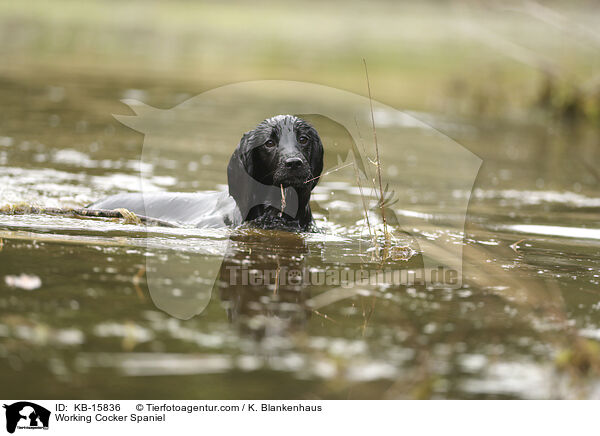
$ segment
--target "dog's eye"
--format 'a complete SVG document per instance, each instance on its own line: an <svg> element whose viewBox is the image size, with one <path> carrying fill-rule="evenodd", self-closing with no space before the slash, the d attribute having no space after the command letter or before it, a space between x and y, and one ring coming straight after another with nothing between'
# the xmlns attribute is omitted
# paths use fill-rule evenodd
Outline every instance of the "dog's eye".
<svg viewBox="0 0 600 436"><path fill-rule="evenodd" d="M298 142L302 145L304 145L308 143L309 139L307 136L303 135L299 137Z"/></svg>
<svg viewBox="0 0 600 436"><path fill-rule="evenodd" d="M267 147L272 147L276 145L275 141L271 139L268 140L263 144Z"/></svg>

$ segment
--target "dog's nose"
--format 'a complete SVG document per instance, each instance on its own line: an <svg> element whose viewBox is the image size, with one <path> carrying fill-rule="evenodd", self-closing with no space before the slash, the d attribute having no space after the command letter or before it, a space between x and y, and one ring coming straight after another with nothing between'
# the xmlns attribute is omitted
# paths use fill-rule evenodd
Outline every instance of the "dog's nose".
<svg viewBox="0 0 600 436"><path fill-rule="evenodd" d="M292 157L294 158L289 158L285 160L285 167L289 169L295 169L299 168L302 164L302 160L301 159L297 157Z"/></svg>

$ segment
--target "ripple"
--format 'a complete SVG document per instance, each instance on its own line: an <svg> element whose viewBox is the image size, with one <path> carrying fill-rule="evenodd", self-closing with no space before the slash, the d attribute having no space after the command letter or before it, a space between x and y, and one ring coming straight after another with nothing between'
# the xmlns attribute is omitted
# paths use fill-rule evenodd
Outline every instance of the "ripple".
<svg viewBox="0 0 600 436"><path fill-rule="evenodd" d="M540 235L565 237L583 239L595 239L600 240L600 229L579 228L573 227L552 226L538 225L511 225L507 226L501 226L502 229L510 230L521 233L526 233Z"/></svg>

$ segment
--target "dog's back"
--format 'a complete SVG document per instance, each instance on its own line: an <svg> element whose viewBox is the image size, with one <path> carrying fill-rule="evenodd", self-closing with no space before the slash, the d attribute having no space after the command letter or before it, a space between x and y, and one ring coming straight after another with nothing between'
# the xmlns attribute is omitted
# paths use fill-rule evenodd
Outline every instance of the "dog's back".
<svg viewBox="0 0 600 436"><path fill-rule="evenodd" d="M111 210L119 208L124 208L136 214L154 218L182 225L210 228L233 226L241 224L242 220L240 213L233 198L225 192L206 191L199 193L171 193L167 192L149 193L130 193L113 195L87 206L91 209L104 209Z"/></svg>

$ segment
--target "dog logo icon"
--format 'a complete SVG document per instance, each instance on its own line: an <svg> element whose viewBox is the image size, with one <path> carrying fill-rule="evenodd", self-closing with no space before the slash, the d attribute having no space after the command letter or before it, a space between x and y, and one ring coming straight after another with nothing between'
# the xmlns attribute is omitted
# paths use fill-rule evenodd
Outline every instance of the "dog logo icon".
<svg viewBox="0 0 600 436"><path fill-rule="evenodd" d="M48 429L51 412L45 408L34 403L25 401L21 401L8 405L2 405L6 410L6 428L9 433L14 433L17 428L22 429Z"/></svg>

